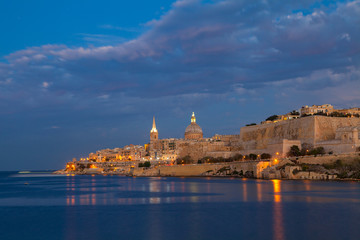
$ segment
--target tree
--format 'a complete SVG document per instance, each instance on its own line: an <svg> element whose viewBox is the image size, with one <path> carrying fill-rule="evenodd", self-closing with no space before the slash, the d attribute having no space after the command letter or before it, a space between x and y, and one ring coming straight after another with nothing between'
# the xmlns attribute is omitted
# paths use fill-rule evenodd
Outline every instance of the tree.
<svg viewBox="0 0 360 240"><path fill-rule="evenodd" d="M271 155L268 153L262 153L260 157L262 159L271 159Z"/></svg>
<svg viewBox="0 0 360 240"><path fill-rule="evenodd" d="M293 111L289 113L292 115L300 115L300 113L295 110L294 109Z"/></svg>
<svg viewBox="0 0 360 240"><path fill-rule="evenodd" d="M273 121L279 118L279 116L277 115L273 115L269 117L265 120L268 121Z"/></svg>
<svg viewBox="0 0 360 240"><path fill-rule="evenodd" d="M300 156L304 156L309 154L309 152L313 149L313 145L311 144L305 143L304 142L301 146Z"/></svg>
<svg viewBox="0 0 360 240"><path fill-rule="evenodd" d="M253 126L258 124L255 123L249 123L251 124L246 124L246 126Z"/></svg>
<svg viewBox="0 0 360 240"><path fill-rule="evenodd" d="M252 153L250 154L249 155L250 160L256 160L257 159L257 155Z"/></svg>
<svg viewBox="0 0 360 240"><path fill-rule="evenodd" d="M301 155L299 147L296 145L292 145L294 146L291 146L289 151L287 155L290 157L295 156L299 156Z"/></svg>
<svg viewBox="0 0 360 240"><path fill-rule="evenodd" d="M333 112L329 115L332 117L345 117L347 116L343 113L340 113L336 111L334 112Z"/></svg>
<svg viewBox="0 0 360 240"><path fill-rule="evenodd" d="M311 149L308 154L311 155L318 155L325 154L325 151L323 147L316 147L318 148Z"/></svg>
<svg viewBox="0 0 360 240"><path fill-rule="evenodd" d="M198 162L201 161L203 163L210 163L214 162L213 159L215 158L208 156L206 156L198 160Z"/></svg>
<svg viewBox="0 0 360 240"><path fill-rule="evenodd" d="M314 115L327 116L327 114L323 112L317 112L319 113L314 113Z"/></svg>
<svg viewBox="0 0 360 240"><path fill-rule="evenodd" d="M181 158L178 158L176 161L177 164L191 164L193 162L192 158L188 155Z"/></svg>
<svg viewBox="0 0 360 240"><path fill-rule="evenodd" d="M143 163L140 162L138 165L138 167L144 167L149 168L151 165L150 161L146 161Z"/></svg>
<svg viewBox="0 0 360 240"><path fill-rule="evenodd" d="M243 155L239 154L237 154L231 158L233 159L231 160L235 161L239 161L243 159Z"/></svg>

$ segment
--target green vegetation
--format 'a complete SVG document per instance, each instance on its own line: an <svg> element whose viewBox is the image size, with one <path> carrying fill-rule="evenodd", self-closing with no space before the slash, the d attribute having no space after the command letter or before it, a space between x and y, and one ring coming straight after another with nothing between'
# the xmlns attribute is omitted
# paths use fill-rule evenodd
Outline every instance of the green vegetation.
<svg viewBox="0 0 360 240"><path fill-rule="evenodd" d="M273 115L269 117L265 120L268 121L273 121L278 119L280 117L277 115Z"/></svg>
<svg viewBox="0 0 360 240"><path fill-rule="evenodd" d="M300 115L300 113L298 111L294 110L293 111L289 113L292 115Z"/></svg>
<svg viewBox="0 0 360 240"><path fill-rule="evenodd" d="M332 117L358 117L359 119L360 115L360 114L355 113L355 114L346 113L348 114L343 113L340 113L336 111L334 112L333 112L329 114L321 112L313 114L316 115ZM300 116L302 117L313 116L310 114L304 114L302 115Z"/></svg>
<svg viewBox="0 0 360 240"><path fill-rule="evenodd" d="M246 126L253 126L258 124L255 123L249 123L251 124L246 124Z"/></svg>
<svg viewBox="0 0 360 240"><path fill-rule="evenodd" d="M323 147L316 147L318 148L311 149L308 154L309 155L315 155L313 156L325 154L325 151Z"/></svg>
<svg viewBox="0 0 360 240"><path fill-rule="evenodd" d="M327 113L321 112L317 112L319 113L314 113L314 115L327 116L328 116Z"/></svg>
<svg viewBox="0 0 360 240"><path fill-rule="evenodd" d="M198 164L199 162L204 163L214 163L227 162L231 162L236 161L235 158L232 157L228 158L218 157L216 158L208 156L206 157L204 157L198 160Z"/></svg>
<svg viewBox="0 0 360 240"><path fill-rule="evenodd" d="M271 159L272 155L271 157L271 154L267 153L262 153L260 157L262 159Z"/></svg>
<svg viewBox="0 0 360 240"><path fill-rule="evenodd" d="M305 164L303 164L302 167L302 171L309 171L309 165Z"/></svg>
<svg viewBox="0 0 360 240"><path fill-rule="evenodd" d="M348 117L349 116L350 118L351 114L347 114L341 113L334 111L336 112L331 112L333 113L329 114L329 116L334 117Z"/></svg>
<svg viewBox="0 0 360 240"><path fill-rule="evenodd" d="M329 164L323 164L323 166L327 169L338 169L344 166L343 165L343 164L341 160L337 160L333 163Z"/></svg>
<svg viewBox="0 0 360 240"><path fill-rule="evenodd" d="M340 160L336 160L336 161L330 164L323 164L323 167L328 170L331 171L335 172L339 178L353 178L360 179L360 159L357 159L350 163L344 163L344 162Z"/></svg>
<svg viewBox="0 0 360 240"><path fill-rule="evenodd" d="M249 159L252 160L256 160L257 159L257 155L252 153L250 154L249 155Z"/></svg>
<svg viewBox="0 0 360 240"><path fill-rule="evenodd" d="M243 159L243 155L241 154L237 154L231 158L233 159L231 160L235 161L239 161Z"/></svg>
<svg viewBox="0 0 360 240"><path fill-rule="evenodd" d="M299 147L296 145L292 145L294 146L291 146L289 151L287 154L287 156L292 157L310 155L315 155L313 156L321 155L325 154L325 151L323 147L312 148L312 147L304 145L300 151Z"/></svg>
<svg viewBox="0 0 360 240"><path fill-rule="evenodd" d="M213 157L207 156L202 158L197 161L193 160L189 155L182 158L178 158L176 161L177 164L191 164L195 163L199 164L210 163L233 162L245 160L249 160L266 159L270 159L271 155L267 153L264 153L259 156L253 153L248 154L250 155L245 155L237 154L233 156L228 158L220 157Z"/></svg>
<svg viewBox="0 0 360 240"><path fill-rule="evenodd" d="M142 167L149 168L151 165L150 161L145 161L144 163L140 163L139 162L138 167Z"/></svg>
<svg viewBox="0 0 360 240"><path fill-rule="evenodd" d="M297 156L301 156L301 153L299 147L297 145L293 145L292 147L291 145L289 152L286 154L290 157Z"/></svg>
<svg viewBox="0 0 360 240"><path fill-rule="evenodd" d="M193 159L188 155L187 156L180 158L179 157L176 161L176 164L191 164L193 163Z"/></svg>

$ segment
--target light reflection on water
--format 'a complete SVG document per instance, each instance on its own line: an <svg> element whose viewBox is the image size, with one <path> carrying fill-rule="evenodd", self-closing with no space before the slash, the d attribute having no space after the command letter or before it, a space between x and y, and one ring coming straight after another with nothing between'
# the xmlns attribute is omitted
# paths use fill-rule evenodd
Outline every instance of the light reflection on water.
<svg viewBox="0 0 360 240"><path fill-rule="evenodd" d="M274 234L273 239L282 240L284 239L284 229L283 216L281 200L281 181L276 179L272 180L274 191L273 189L274 195L274 201L275 203L273 209L273 232Z"/></svg>
<svg viewBox="0 0 360 240"><path fill-rule="evenodd" d="M30 173L20 177L18 173L8 184L22 188L23 194L19 192L7 195L0 195L0 206L43 205L66 205L70 206L83 205L109 205L154 204L188 202L196 203L201 202L273 202L277 203L298 201L310 203L317 202L347 202L360 203L359 183L347 182L321 182L301 181L265 180L208 178L135 178L112 176L60 176L46 174L46 177L39 177L39 173L33 178ZM45 199L41 194L50 193ZM7 189L11 193L11 186Z"/></svg>
<svg viewBox="0 0 360 240"><path fill-rule="evenodd" d="M21 219L28 216L22 212L36 210L23 222L39 221L46 228L51 229L51 220L63 219L63 222L56 222L66 230L59 230L57 239L197 239L274 239L278 240L293 239L333 239L338 238L355 239L349 234L343 236L344 232L358 233L360 229L350 224L360 222L360 184L352 182L325 182L239 179L215 178L134 178L115 176L60 176L33 177L29 174L26 176L0 178L0 210L13 209L2 216L15 216L13 222L4 221L5 225L12 223L18 224ZM38 209L44 208L45 213L49 212L50 218L39 220ZM18 237L0 239L28 239ZM326 225L333 226L327 232ZM321 235L313 235L316 229ZM338 232L334 226L341 226ZM48 236L54 236L50 230ZM29 228L30 233L35 228ZM55 239L50 237L41 239ZM13 206L25 206L19 208ZM327 221L324 227L323 221Z"/></svg>

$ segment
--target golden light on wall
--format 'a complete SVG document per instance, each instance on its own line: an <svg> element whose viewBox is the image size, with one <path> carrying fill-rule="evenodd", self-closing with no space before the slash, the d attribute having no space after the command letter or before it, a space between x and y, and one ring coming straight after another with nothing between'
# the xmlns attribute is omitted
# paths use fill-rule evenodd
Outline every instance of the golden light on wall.
<svg viewBox="0 0 360 240"><path fill-rule="evenodd" d="M76 169L75 164L71 163L68 163L66 166L66 170L75 171Z"/></svg>

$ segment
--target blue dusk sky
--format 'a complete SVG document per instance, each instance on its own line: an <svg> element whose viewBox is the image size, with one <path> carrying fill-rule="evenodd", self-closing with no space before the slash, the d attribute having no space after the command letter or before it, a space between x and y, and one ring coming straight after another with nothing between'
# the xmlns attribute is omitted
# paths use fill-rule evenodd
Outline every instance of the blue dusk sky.
<svg viewBox="0 0 360 240"><path fill-rule="evenodd" d="M360 1L319 1L305 0L299 1L209 0L180 0L176 1L154 0L111 1L77 0L50 1L46 0L13 0L0 2L0 132L1 170L40 169L58 169L74 157L84 157L89 153L104 148L122 147L128 144L146 144L148 140L154 114L160 138L174 137L181 138L194 110L206 138L216 134L238 134L243 125L254 122L258 123L273 114L283 114L306 105L331 103L337 108L360 107Z"/></svg>

